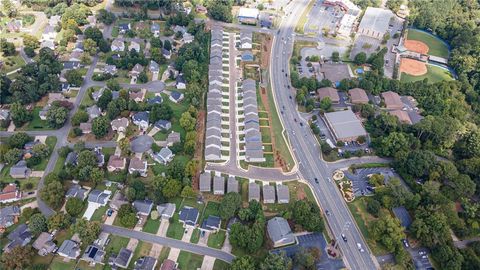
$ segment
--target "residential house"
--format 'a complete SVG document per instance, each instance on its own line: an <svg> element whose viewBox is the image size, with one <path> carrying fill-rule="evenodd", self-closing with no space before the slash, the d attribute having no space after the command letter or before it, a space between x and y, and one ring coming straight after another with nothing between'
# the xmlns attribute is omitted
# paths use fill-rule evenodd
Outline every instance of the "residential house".
<svg viewBox="0 0 480 270"><path fill-rule="evenodd" d="M248 31L242 31L240 34L240 48L243 49L252 49L252 32Z"/></svg>
<svg viewBox="0 0 480 270"><path fill-rule="evenodd" d="M23 25L22 20L14 19L12 20L6 24L6 28L8 32L12 33L15 32L19 32L21 29Z"/></svg>
<svg viewBox="0 0 480 270"><path fill-rule="evenodd" d="M6 121L10 119L10 111L7 109L0 109L0 121Z"/></svg>
<svg viewBox="0 0 480 270"><path fill-rule="evenodd" d="M167 130L171 129L171 122L167 120L166 120L161 119L156 122L155 122L154 126L159 129L165 131L169 131Z"/></svg>
<svg viewBox="0 0 480 270"><path fill-rule="evenodd" d="M136 125L143 130L146 130L149 126L149 112L145 111L141 111L139 112L138 112L133 115L132 116L132 122Z"/></svg>
<svg viewBox="0 0 480 270"><path fill-rule="evenodd" d="M144 71L144 67L141 65L137 63L132 69L129 73L129 76L132 77L138 77L140 73L142 73Z"/></svg>
<svg viewBox="0 0 480 270"><path fill-rule="evenodd" d="M103 264L104 257L106 253L102 248L94 244L92 244L87 247L82 257L82 260L84 260L91 264L96 265L97 263L99 264Z"/></svg>
<svg viewBox="0 0 480 270"><path fill-rule="evenodd" d="M259 202L260 202L260 189L259 185L254 182L250 182L248 186L249 188L248 195L249 201L256 200Z"/></svg>
<svg viewBox="0 0 480 270"><path fill-rule="evenodd" d="M31 169L28 168L25 160L19 160L15 165L10 168L10 177L18 179L27 178L29 177L31 173Z"/></svg>
<svg viewBox="0 0 480 270"><path fill-rule="evenodd" d="M6 253L10 252L13 248L18 247L23 247L27 245L32 239L32 235L27 225L25 224L21 224L15 228L12 232L8 234L7 239L8 237L9 243L3 248Z"/></svg>
<svg viewBox="0 0 480 270"><path fill-rule="evenodd" d="M160 33L160 25L158 23L154 22L153 22L150 27L150 31L153 33L154 37L159 37Z"/></svg>
<svg viewBox="0 0 480 270"><path fill-rule="evenodd" d="M69 152L67 156L64 163L65 167L67 165L71 165L76 166L77 164L78 154L75 152Z"/></svg>
<svg viewBox="0 0 480 270"><path fill-rule="evenodd" d="M198 209L192 207L186 206L184 206L179 213L179 221L184 224L182 225L186 228L191 227L195 227L197 222L199 213Z"/></svg>
<svg viewBox="0 0 480 270"><path fill-rule="evenodd" d="M176 88L180 90L182 89L186 89L186 81L183 76L183 74L179 74L176 79Z"/></svg>
<svg viewBox="0 0 480 270"><path fill-rule="evenodd" d="M154 258L149 256L145 256L147 257L142 257L137 260L134 265L134 270L154 270L157 264L157 259Z"/></svg>
<svg viewBox="0 0 480 270"><path fill-rule="evenodd" d="M26 143L25 142L24 149L27 150L32 150L34 146L41 144L42 143L38 140L32 140L34 141L30 141Z"/></svg>
<svg viewBox="0 0 480 270"><path fill-rule="evenodd" d="M4 203L13 202L18 200L22 198L22 192L20 191L15 183L9 183L11 184L7 184L0 193L0 203Z"/></svg>
<svg viewBox="0 0 480 270"><path fill-rule="evenodd" d="M146 89L142 89L140 90L134 91L130 91L129 93L129 97L132 101L133 100L138 103L139 102L143 102L145 98L146 94Z"/></svg>
<svg viewBox="0 0 480 270"><path fill-rule="evenodd" d="M142 31L146 29L148 29L148 23L147 23L144 21L139 21L135 23L135 28L134 26L135 31Z"/></svg>
<svg viewBox="0 0 480 270"><path fill-rule="evenodd" d="M132 173L137 172L141 175L139 176L146 177L147 175L147 162L136 157L135 157L130 160L129 168L128 170L130 174L134 174Z"/></svg>
<svg viewBox="0 0 480 270"><path fill-rule="evenodd" d="M329 98L332 103L337 104L340 102L340 98L338 94L337 90L331 87L325 87L317 89L317 95L320 101L321 101L326 98Z"/></svg>
<svg viewBox="0 0 480 270"><path fill-rule="evenodd" d="M237 180L236 180L234 176L229 176L227 180L227 193L233 192L238 193L239 191L239 185Z"/></svg>
<svg viewBox="0 0 480 270"><path fill-rule="evenodd" d="M125 44L123 40L115 39L111 44L111 51L114 52L123 52L125 49Z"/></svg>
<svg viewBox="0 0 480 270"><path fill-rule="evenodd" d="M194 41L194 36L187 32L184 34L183 35L182 40L184 44L186 44L190 43Z"/></svg>
<svg viewBox="0 0 480 270"><path fill-rule="evenodd" d="M273 243L273 247L278 247L296 243L295 238L288 223L284 218L280 217L274 217L268 221L267 226L267 231L269 236Z"/></svg>
<svg viewBox="0 0 480 270"><path fill-rule="evenodd" d="M122 205L130 203L128 201L122 193L121 191L117 191L114 195L112 199L109 204L110 208L111 208L114 210L118 211Z"/></svg>
<svg viewBox="0 0 480 270"><path fill-rule="evenodd" d="M108 64L104 66L103 71L105 74L109 74L113 76L114 75L117 73L117 67L114 65L108 65Z"/></svg>
<svg viewBox="0 0 480 270"><path fill-rule="evenodd" d="M73 52L77 52L82 53L84 52L84 49L83 40L76 40L78 41L74 44L74 48L72 50Z"/></svg>
<svg viewBox="0 0 480 270"><path fill-rule="evenodd" d="M205 172L201 174L200 175L199 186L199 190L202 192L211 192L211 176L210 172Z"/></svg>
<svg viewBox="0 0 480 270"><path fill-rule="evenodd" d="M161 104L163 101L162 97L159 95L152 97L147 100L147 104L152 105L157 104Z"/></svg>
<svg viewBox="0 0 480 270"><path fill-rule="evenodd" d="M368 104L369 100L369 99L365 91L366 90L364 90L360 88L353 88L348 91L348 93L350 97L350 102L353 104Z"/></svg>
<svg viewBox="0 0 480 270"><path fill-rule="evenodd" d="M114 172L124 170L126 167L126 159L116 155L111 155L113 156L110 156L107 167L107 170L110 172Z"/></svg>
<svg viewBox="0 0 480 270"><path fill-rule="evenodd" d="M91 15L87 17L87 21L89 26L91 27L95 27L97 24L97 19L95 15Z"/></svg>
<svg viewBox="0 0 480 270"><path fill-rule="evenodd" d="M20 209L18 206L14 205L13 206L9 206L2 208L0 208L0 232L4 232L6 228L7 228L18 222L18 219L21 213Z"/></svg>
<svg viewBox="0 0 480 270"><path fill-rule="evenodd" d="M213 181L213 193L216 195L224 195L225 191L225 181L224 177L220 176L214 176Z"/></svg>
<svg viewBox="0 0 480 270"><path fill-rule="evenodd" d="M81 67L81 65L80 61L66 61L64 62L63 63L63 69L66 70L70 70L77 69ZM76 60L75 58L74 60Z"/></svg>
<svg viewBox="0 0 480 270"><path fill-rule="evenodd" d="M165 259L162 264L160 268L160 270L177 270L177 265L175 261L169 259Z"/></svg>
<svg viewBox="0 0 480 270"><path fill-rule="evenodd" d="M131 24L129 23L120 23L118 27L119 29L119 34L124 34L129 30L131 30Z"/></svg>
<svg viewBox="0 0 480 270"><path fill-rule="evenodd" d="M200 4L197 4L195 8L196 12L196 13L205 14L207 13L207 8Z"/></svg>
<svg viewBox="0 0 480 270"><path fill-rule="evenodd" d="M112 130L119 132L126 132L126 128L128 127L129 123L129 122L128 118L123 117L111 121L111 124Z"/></svg>
<svg viewBox="0 0 480 270"><path fill-rule="evenodd" d="M162 54L166 59L170 59L171 57L171 51L164 48L162 48Z"/></svg>
<svg viewBox="0 0 480 270"><path fill-rule="evenodd" d="M152 157L155 161L164 165L168 164L171 160L172 161L174 156L175 156L168 146L163 148L157 153L152 154Z"/></svg>
<svg viewBox="0 0 480 270"><path fill-rule="evenodd" d="M66 82L62 82L61 85L61 91L64 93L66 93L70 92L70 84Z"/></svg>
<svg viewBox="0 0 480 270"><path fill-rule="evenodd" d="M88 113L90 121L100 116L101 115L101 111L99 107L97 105L93 105L93 106L87 108L86 111Z"/></svg>
<svg viewBox="0 0 480 270"><path fill-rule="evenodd" d="M42 256L46 256L52 253L57 247L55 243L53 242L53 238L52 234L46 232L42 232L34 242L32 246L37 250L38 250L38 255Z"/></svg>
<svg viewBox="0 0 480 270"><path fill-rule="evenodd" d="M82 200L84 200L86 197L88 190L84 189L78 184L73 184L68 190L65 196L67 198L78 198Z"/></svg>
<svg viewBox="0 0 480 270"><path fill-rule="evenodd" d="M180 133L172 131L172 132L168 134L167 139L167 145L170 146L171 146L176 143L180 143L181 142L181 138Z"/></svg>
<svg viewBox="0 0 480 270"><path fill-rule="evenodd" d="M105 157L102 150L102 147L96 147L93 149L93 153L96 155L97 159L97 165L98 167L102 167L103 166L105 161Z"/></svg>
<svg viewBox="0 0 480 270"><path fill-rule="evenodd" d="M263 202L266 203L275 203L275 189L273 186L269 185L264 185L263 188Z"/></svg>
<svg viewBox="0 0 480 270"><path fill-rule="evenodd" d="M272 14L265 12L260 12L259 17L259 21L260 27L265 28L271 28L273 24L274 15L273 17Z"/></svg>
<svg viewBox="0 0 480 270"><path fill-rule="evenodd" d="M56 26L58 26L61 21L61 16L59 15L54 15L49 18L49 20L48 24L55 27Z"/></svg>
<svg viewBox="0 0 480 270"><path fill-rule="evenodd" d="M183 36L187 31L186 27L178 25L175 25L173 29L174 34L175 33L179 32L182 33Z"/></svg>
<svg viewBox="0 0 480 270"><path fill-rule="evenodd" d="M62 244L57 251L58 255L68 259L77 259L77 258L80 254L80 246L77 242L67 239Z"/></svg>
<svg viewBox="0 0 480 270"><path fill-rule="evenodd" d="M277 200L279 204L287 204L289 203L290 195L288 186L280 184L278 184L276 185L277 193Z"/></svg>
<svg viewBox="0 0 480 270"><path fill-rule="evenodd" d="M128 266L132 257L133 257L133 252L130 250L126 248L121 248L121 249L117 256L113 259L112 266L115 266L126 269Z"/></svg>
<svg viewBox="0 0 480 270"><path fill-rule="evenodd" d="M54 40L56 36L56 33L54 27L55 26L47 25L44 30L42 34L42 40Z"/></svg>
<svg viewBox="0 0 480 270"><path fill-rule="evenodd" d="M204 220L199 230L212 232L217 232L221 227L221 221L220 217L211 215L206 219Z"/></svg>
<svg viewBox="0 0 480 270"><path fill-rule="evenodd" d="M150 72L155 73L159 73L160 69L160 67L158 63L152 60L150 62L149 68Z"/></svg>
<svg viewBox="0 0 480 270"><path fill-rule="evenodd" d="M133 206L136 210L138 215L148 216L150 213L153 207L153 201L149 200L136 200L133 202Z"/></svg>
<svg viewBox="0 0 480 270"><path fill-rule="evenodd" d="M92 92L91 97L92 95L92 98L96 103L99 99L103 94L105 90L105 88L100 88L99 90Z"/></svg>
<svg viewBox="0 0 480 270"><path fill-rule="evenodd" d="M173 217L174 213L175 215L176 205L173 203L165 203L157 206L157 211L159 215L162 219L167 219L167 220Z"/></svg>
<svg viewBox="0 0 480 270"><path fill-rule="evenodd" d="M388 92L384 92L381 94L384 100L385 106L388 110L402 110L404 106L404 105L400 97L397 93L390 91L386 91Z"/></svg>
<svg viewBox="0 0 480 270"><path fill-rule="evenodd" d="M85 123L80 123L79 127L82 132L82 134L90 134L92 131L92 124L91 122L87 122Z"/></svg>
<svg viewBox="0 0 480 270"><path fill-rule="evenodd" d="M103 191L96 189L95 189L91 191L88 196L88 202L94 204L96 204L100 206L104 206L107 205L110 195L110 193L105 192L107 191Z"/></svg>
<svg viewBox="0 0 480 270"><path fill-rule="evenodd" d="M140 52L140 44L134 41L131 41L128 47L128 50L129 52L133 50L137 52Z"/></svg>
<svg viewBox="0 0 480 270"><path fill-rule="evenodd" d="M182 101L184 97L183 93L178 92L176 91L172 91L169 97L170 100L175 103L178 103Z"/></svg>
<svg viewBox="0 0 480 270"><path fill-rule="evenodd" d="M83 52L76 50L78 51L72 51L70 55L69 56L68 60L72 62L76 62L81 64L81 59Z"/></svg>
<svg viewBox="0 0 480 270"><path fill-rule="evenodd" d="M40 48L48 48L52 50L55 50L55 44L53 40L43 40L42 42L41 40Z"/></svg>

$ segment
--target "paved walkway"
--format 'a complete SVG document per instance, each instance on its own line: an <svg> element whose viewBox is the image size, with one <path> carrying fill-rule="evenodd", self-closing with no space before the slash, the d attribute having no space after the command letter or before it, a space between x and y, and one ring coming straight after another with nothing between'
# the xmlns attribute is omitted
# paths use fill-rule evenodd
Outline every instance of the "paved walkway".
<svg viewBox="0 0 480 270"><path fill-rule="evenodd" d="M182 241L189 243L190 243L190 240L194 230L195 229L189 228L185 230L188 232L186 233L184 233L182 237Z"/></svg>
<svg viewBox="0 0 480 270"><path fill-rule="evenodd" d="M171 247L170 252L168 256L168 259L173 261L177 261L180 251L181 250L176 248L172 248Z"/></svg>
<svg viewBox="0 0 480 270"><path fill-rule="evenodd" d="M201 268L199 269L204 270L212 270L215 262L215 258L208 256L204 256L203 262Z"/></svg>

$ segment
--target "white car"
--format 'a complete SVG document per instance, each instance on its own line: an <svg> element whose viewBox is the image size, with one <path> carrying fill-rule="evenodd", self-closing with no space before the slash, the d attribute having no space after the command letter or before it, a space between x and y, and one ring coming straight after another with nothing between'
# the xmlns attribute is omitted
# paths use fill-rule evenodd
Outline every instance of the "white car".
<svg viewBox="0 0 480 270"><path fill-rule="evenodd" d="M357 246L360 252L364 252L364 250L359 242L358 244L357 242Z"/></svg>

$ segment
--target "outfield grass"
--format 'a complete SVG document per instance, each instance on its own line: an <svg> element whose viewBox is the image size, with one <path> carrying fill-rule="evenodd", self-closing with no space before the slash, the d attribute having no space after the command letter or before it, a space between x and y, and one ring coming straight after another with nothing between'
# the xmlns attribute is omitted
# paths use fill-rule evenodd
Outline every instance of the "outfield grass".
<svg viewBox="0 0 480 270"><path fill-rule="evenodd" d="M447 58L448 58L449 54L448 48L446 44L445 44L438 38L433 35L426 33L425 32L413 29L409 29L407 35L407 40L416 40L421 41L428 45L429 49L428 54L440 57Z"/></svg>
<svg viewBox="0 0 480 270"><path fill-rule="evenodd" d="M179 269L199 269L202 265L203 260L203 256L184 251L182 249L179 254L177 261L178 265L179 265Z"/></svg>
<svg viewBox="0 0 480 270"><path fill-rule="evenodd" d="M221 230L216 233L210 235L207 242L208 247L214 248L217 249L221 249L225 240L226 236L226 232L223 230Z"/></svg>
<svg viewBox="0 0 480 270"><path fill-rule="evenodd" d="M453 78L450 72L449 71L439 67L431 65L427 65L427 68L428 72L424 75L418 76L414 76L404 73L401 74L401 81L404 82L411 82L420 81L426 79L428 79L429 83L434 83L446 80L447 81L453 80Z"/></svg>

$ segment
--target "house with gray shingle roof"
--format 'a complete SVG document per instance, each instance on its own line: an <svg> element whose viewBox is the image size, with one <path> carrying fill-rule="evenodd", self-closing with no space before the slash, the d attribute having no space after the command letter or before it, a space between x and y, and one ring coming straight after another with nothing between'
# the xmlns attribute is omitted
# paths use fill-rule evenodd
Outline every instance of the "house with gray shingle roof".
<svg viewBox="0 0 480 270"><path fill-rule="evenodd" d="M279 184L280 185L276 185L277 193L277 200L279 204L285 204L289 203L290 197L289 189L288 186Z"/></svg>
<svg viewBox="0 0 480 270"><path fill-rule="evenodd" d="M136 209L137 213L137 214L147 216L149 215L153 207L153 201L149 200L135 200L133 203L133 207Z"/></svg>
<svg viewBox="0 0 480 270"><path fill-rule="evenodd" d="M156 122L155 122L154 126L161 130L169 131L167 130L171 129L171 122L167 120L166 120L161 119Z"/></svg>
<svg viewBox="0 0 480 270"><path fill-rule="evenodd" d="M264 185L263 188L263 202L266 203L275 203L275 189L273 186L269 185Z"/></svg>
<svg viewBox="0 0 480 270"><path fill-rule="evenodd" d="M104 206L107 204L110 196L111 195L103 191L96 189L95 189L91 191L88 196L88 202L93 203L100 204L98 205Z"/></svg>
<svg viewBox="0 0 480 270"><path fill-rule="evenodd" d="M260 187L257 183L253 182L252 182L248 184L249 189L248 194L249 201L255 200L259 202L260 202Z"/></svg>
<svg viewBox="0 0 480 270"><path fill-rule="evenodd" d="M129 123L129 122L128 118L123 117L111 121L112 130L120 132L125 132L127 127L128 127Z"/></svg>
<svg viewBox="0 0 480 270"><path fill-rule="evenodd" d="M211 192L211 175L209 172L205 172L201 174L200 173L199 190L202 192Z"/></svg>
<svg viewBox="0 0 480 270"><path fill-rule="evenodd" d="M32 246L37 250L38 250L38 254L41 256L46 256L54 251L57 247L55 243L53 242L53 238L52 234L46 232L42 232L34 242Z"/></svg>
<svg viewBox="0 0 480 270"><path fill-rule="evenodd" d="M268 234L274 245L274 247L278 247L295 243L296 241L295 236L294 236L288 223L284 218L280 217L274 217L268 221L267 226L267 230Z"/></svg>
<svg viewBox="0 0 480 270"><path fill-rule="evenodd" d="M225 181L224 177L220 176L214 176L213 183L213 193L216 195L224 195L225 191Z"/></svg>
<svg viewBox="0 0 480 270"><path fill-rule="evenodd" d="M15 165L10 168L10 176L13 178L21 179L22 178L27 178L29 177L31 173L31 169L28 168L25 160L19 160Z"/></svg>
<svg viewBox="0 0 480 270"><path fill-rule="evenodd" d="M192 207L186 206L185 206L180 210L179 215L179 221L184 224L184 227L195 227L196 223L198 219L199 212L198 209Z"/></svg>
<svg viewBox="0 0 480 270"><path fill-rule="evenodd" d="M161 204L157 206L157 211L159 215L160 215L162 219L170 219L174 214L176 209L176 205L173 203L164 203L166 204Z"/></svg>
<svg viewBox="0 0 480 270"><path fill-rule="evenodd" d="M221 225L221 219L217 216L210 215L206 220L205 218L199 230L212 232L216 232L220 229Z"/></svg>
<svg viewBox="0 0 480 270"><path fill-rule="evenodd" d="M141 111L139 112L138 112L133 115L132 116L132 122L136 125L140 127L141 129L145 130L148 128L149 124L149 112L145 111Z"/></svg>
<svg viewBox="0 0 480 270"><path fill-rule="evenodd" d="M126 248L121 248L120 252L116 256L113 260L112 262L112 266L116 266L124 269L128 268L129 263L133 256L133 252L130 250Z"/></svg>
<svg viewBox="0 0 480 270"><path fill-rule="evenodd" d="M15 205L11 206L9 206L2 208L0 208L0 231L3 231L14 224L18 222L18 217L20 216L21 212L19 207Z"/></svg>
<svg viewBox="0 0 480 270"><path fill-rule="evenodd" d="M156 62L152 60L150 62L149 68L150 72L154 73L158 73L160 69L159 64Z"/></svg>
<svg viewBox="0 0 480 270"><path fill-rule="evenodd" d="M229 176L227 182L227 193L232 192L238 193L239 191L239 186L238 182L235 178L234 176Z"/></svg>
<svg viewBox="0 0 480 270"><path fill-rule="evenodd" d="M27 245L32 239L32 234L26 224L21 224L16 228L10 233L9 233L7 237L9 241L9 243L5 246L3 250L7 253L11 251L13 248L18 247L23 247Z"/></svg>
<svg viewBox="0 0 480 270"><path fill-rule="evenodd" d="M68 239L64 241L57 251L57 254L65 258L72 259L76 259L80 254L80 248L78 243L74 241Z"/></svg>
<svg viewBox="0 0 480 270"><path fill-rule="evenodd" d="M142 257L140 258L136 261L135 262L134 270L154 270L157 264L157 259L154 258L149 256L145 256L147 257Z"/></svg>
<svg viewBox="0 0 480 270"><path fill-rule="evenodd" d="M80 185L76 184L73 184L68 190L65 196L67 198L78 198L82 200L84 200L86 197L87 190L82 188Z"/></svg>
<svg viewBox="0 0 480 270"><path fill-rule="evenodd" d="M151 24L150 31L153 33L154 37L159 37L160 33L160 25L158 23L154 22Z"/></svg>
<svg viewBox="0 0 480 270"><path fill-rule="evenodd" d="M172 161L174 156L175 156L171 150L167 147L162 148L158 153L152 153L152 159L153 159L157 162L165 165Z"/></svg>
<svg viewBox="0 0 480 270"><path fill-rule="evenodd" d="M104 257L106 253L102 248L94 244L92 244L87 247L84 254L81 259L86 261L94 265L98 263L103 264Z"/></svg>
<svg viewBox="0 0 480 270"><path fill-rule="evenodd" d="M89 119L92 120L100 116L101 115L101 111L99 107L97 105L93 105L93 106L87 108L86 110L89 116Z"/></svg>
<svg viewBox="0 0 480 270"><path fill-rule="evenodd" d="M130 160L129 169L128 169L130 174L134 174L132 173L137 172L141 175L139 176L146 177L147 175L147 162L136 157Z"/></svg>

